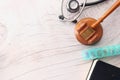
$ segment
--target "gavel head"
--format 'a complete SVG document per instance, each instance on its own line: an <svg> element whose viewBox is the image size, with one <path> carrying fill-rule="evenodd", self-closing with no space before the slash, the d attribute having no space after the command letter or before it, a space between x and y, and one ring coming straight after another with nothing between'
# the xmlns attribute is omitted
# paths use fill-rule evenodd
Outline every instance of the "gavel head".
<svg viewBox="0 0 120 80"><path fill-rule="evenodd" d="M101 24L98 25L93 27L91 26L98 20L96 20L92 18L85 18L81 20L77 23L77 24L75 28L75 33L77 40L81 43L86 45L90 45L94 44L100 40L103 34L103 30Z"/></svg>

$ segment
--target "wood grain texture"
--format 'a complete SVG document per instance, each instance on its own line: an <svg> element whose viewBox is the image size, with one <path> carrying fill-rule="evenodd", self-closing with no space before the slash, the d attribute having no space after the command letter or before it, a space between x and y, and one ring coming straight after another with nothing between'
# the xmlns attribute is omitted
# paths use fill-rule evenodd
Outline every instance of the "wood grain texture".
<svg viewBox="0 0 120 80"><path fill-rule="evenodd" d="M74 26L76 25L68 22L61 22L58 18L59 13L60 15L60 9L61 1L59 0L5 0L0 0L0 22L5 25L7 30L7 34L8 34L5 40L0 46L0 80L85 80L85 78L91 65L92 61L86 61L82 60L81 55L81 51L88 48L97 47L115 44L119 44L120 42L120 19L119 21L120 15L120 8L119 8L112 14L102 23L104 31L104 35L100 42L93 46L85 46L81 44L75 39L74 32ZM114 0L108 0L107 2L94 6L87 8L80 17L80 19L86 17L92 17L97 19L100 16L116 1ZM115 56L117 57L111 57L103 59L102 60L117 66L120 67L120 56Z"/></svg>

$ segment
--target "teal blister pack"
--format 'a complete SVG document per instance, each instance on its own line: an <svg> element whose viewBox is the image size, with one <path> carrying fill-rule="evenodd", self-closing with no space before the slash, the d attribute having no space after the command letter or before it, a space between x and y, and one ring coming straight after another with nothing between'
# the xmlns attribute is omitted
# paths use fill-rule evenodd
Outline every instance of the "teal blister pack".
<svg viewBox="0 0 120 80"><path fill-rule="evenodd" d="M113 56L120 55L120 45L112 45L114 46L109 46L97 48L87 49L89 50L83 50L82 52L82 56L84 60L97 59L103 58L106 57Z"/></svg>

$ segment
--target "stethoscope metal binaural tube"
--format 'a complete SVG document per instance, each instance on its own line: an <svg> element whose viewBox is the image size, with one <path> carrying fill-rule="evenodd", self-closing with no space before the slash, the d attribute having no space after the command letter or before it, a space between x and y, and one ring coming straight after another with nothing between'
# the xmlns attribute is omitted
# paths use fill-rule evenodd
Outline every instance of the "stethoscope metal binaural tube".
<svg viewBox="0 0 120 80"><path fill-rule="evenodd" d="M96 5L97 4L101 3L105 1L108 1L106 0L98 0L94 2L87 3L87 0L84 0L83 3L79 4L80 3L76 0L70 0L70 1L67 5L67 10L71 13L76 13L77 12L79 13L75 15L77 16L75 16L71 18L69 18L64 15L63 6L64 0L62 0L61 11L62 15L59 16L59 19L66 21L71 21L75 23L78 21L76 20L81 14L86 6ZM73 3L77 4L73 7L70 5ZM80 9L80 7L81 7L81 8ZM79 12L78 12L78 11L79 11Z"/></svg>

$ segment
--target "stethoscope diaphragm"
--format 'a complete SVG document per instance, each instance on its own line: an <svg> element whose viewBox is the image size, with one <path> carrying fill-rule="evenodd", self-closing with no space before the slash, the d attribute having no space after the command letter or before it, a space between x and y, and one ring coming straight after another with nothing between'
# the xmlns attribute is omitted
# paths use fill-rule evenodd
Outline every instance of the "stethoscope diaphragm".
<svg viewBox="0 0 120 80"><path fill-rule="evenodd" d="M79 2L76 0L71 0L67 5L67 10L72 13L74 13L78 12L80 7L79 6Z"/></svg>

